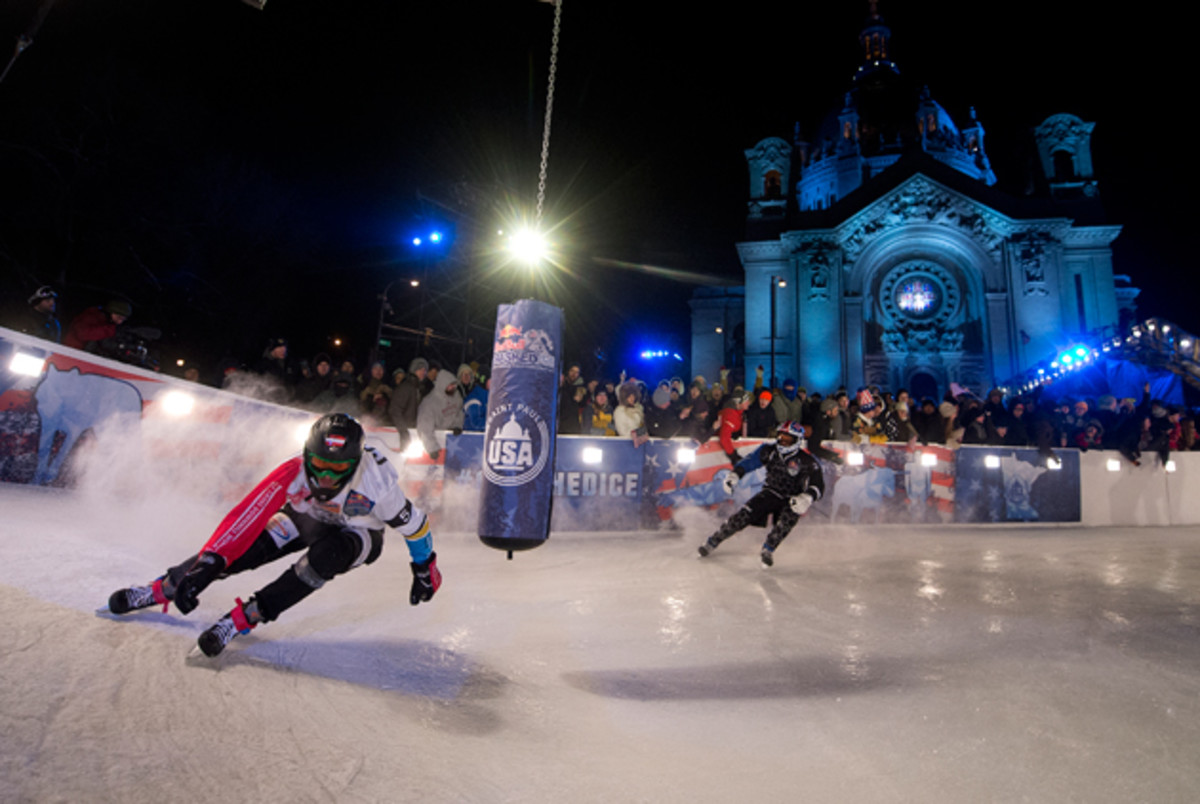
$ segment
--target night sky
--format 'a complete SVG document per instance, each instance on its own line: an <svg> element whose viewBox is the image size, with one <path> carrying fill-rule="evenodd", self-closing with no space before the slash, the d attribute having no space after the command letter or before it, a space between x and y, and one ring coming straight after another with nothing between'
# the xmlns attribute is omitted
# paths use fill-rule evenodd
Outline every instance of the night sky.
<svg viewBox="0 0 1200 804"><path fill-rule="evenodd" d="M0 290L9 305L48 281L63 291L64 317L117 293L134 301L138 322L163 328L163 358L177 354L212 363L228 353L252 362L272 334L291 338L300 357L329 347L328 336L339 334L360 362L372 344L382 287L419 271L476 268L508 299L529 291L528 279L495 272L494 231L535 205L553 6L531 0L424 3L269 0L263 12L231 0L58 0L0 88ZM539 290L567 309L568 358L588 361L599 346L609 356L604 373L634 367L624 355L634 345L688 346L688 299L699 281L739 281L735 244L742 237L747 181L743 151L768 135L790 138L796 121L811 134L849 87L868 3L639 4L565 0L544 219L564 245L560 271ZM1183 242L1194 174L1173 95L1184 80L1184 48L1168 46L1169 21L1105 12L1097 5L1033 2L883 2L879 8L893 32L892 55L902 71L923 81L958 122L975 106L1001 187L1019 192L1025 181L1028 130L1052 113L1069 112L1096 123L1092 152L1109 220L1126 226L1115 246L1116 269L1143 289L1139 309L1200 330L1190 294L1175 287L1191 265ZM31 26L47 0L7 0L0 11L0 53ZM455 240L444 260L424 263L407 242L413 232L453 220ZM691 275L691 281L668 279L657 268ZM395 295L392 302L411 311L414 298Z"/></svg>

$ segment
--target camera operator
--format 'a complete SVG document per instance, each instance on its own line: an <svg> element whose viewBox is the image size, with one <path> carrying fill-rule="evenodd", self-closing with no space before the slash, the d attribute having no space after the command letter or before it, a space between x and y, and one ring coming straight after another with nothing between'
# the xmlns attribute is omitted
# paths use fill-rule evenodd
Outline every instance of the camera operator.
<svg viewBox="0 0 1200 804"><path fill-rule="evenodd" d="M87 351L134 365L157 369L146 345L146 341L158 339L160 332L150 327L131 328L123 325L132 315L132 307L129 302L117 299L108 301L105 305L86 309L73 319L63 340L64 345Z"/></svg>

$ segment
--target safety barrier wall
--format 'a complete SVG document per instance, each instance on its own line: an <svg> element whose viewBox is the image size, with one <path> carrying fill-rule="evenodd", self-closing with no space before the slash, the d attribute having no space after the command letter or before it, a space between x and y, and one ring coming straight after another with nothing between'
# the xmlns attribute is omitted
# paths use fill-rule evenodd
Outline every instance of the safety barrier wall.
<svg viewBox="0 0 1200 804"><path fill-rule="evenodd" d="M275 464L299 448L304 430L315 415L168 377L0 329L0 481L66 486L85 478L105 489L157 494L186 494L227 502L235 499ZM1081 523L1088 526L1200 525L1200 495L1189 492L1200 478L1200 454L1174 453L1171 473L1149 454L1138 468L1111 452L1055 450L1057 469L1031 449L917 447L831 443L847 460L843 465L824 464L826 491L810 516L829 523ZM632 531L673 526L697 510L724 517L761 487L761 470L746 477L730 499L720 484L730 465L715 441L697 447L686 440L655 440L637 449L625 438L558 437L552 531ZM437 434L445 448L436 462L426 455L402 456L400 435L392 428L371 428L368 441L401 466L403 489L450 530L475 530L483 434ZM747 439L736 443L744 456L762 442Z"/></svg>

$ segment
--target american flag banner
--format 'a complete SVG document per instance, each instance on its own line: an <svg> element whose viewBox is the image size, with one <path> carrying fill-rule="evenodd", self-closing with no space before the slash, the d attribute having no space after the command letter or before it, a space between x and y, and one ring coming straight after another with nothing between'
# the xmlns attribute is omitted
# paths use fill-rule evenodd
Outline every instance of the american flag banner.
<svg viewBox="0 0 1200 804"><path fill-rule="evenodd" d="M718 510L723 504L731 508L742 504L761 489L764 474L761 469L747 475L739 483L732 498L725 491L722 482L727 472L732 470L731 462L715 439L697 446L694 441L684 439L651 441L645 445L643 476L645 493L653 499L655 515L659 521L669 521L675 510L689 505ZM749 455L763 443L763 439L734 440L735 451L743 458Z"/></svg>
<svg viewBox="0 0 1200 804"><path fill-rule="evenodd" d="M828 514L831 521L853 523L864 521L883 523L937 523L953 521L955 505L955 452L941 445L899 444L855 444L848 442L827 442L826 446L839 454L845 463L838 465L822 462L825 470L826 494L818 509Z"/></svg>

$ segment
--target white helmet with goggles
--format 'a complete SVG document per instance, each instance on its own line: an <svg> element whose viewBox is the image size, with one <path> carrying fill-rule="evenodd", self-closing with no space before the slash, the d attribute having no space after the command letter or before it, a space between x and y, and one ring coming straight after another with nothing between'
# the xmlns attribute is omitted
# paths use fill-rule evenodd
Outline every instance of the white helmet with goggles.
<svg viewBox="0 0 1200 804"><path fill-rule="evenodd" d="M792 455L802 447L802 441L805 436L805 428L798 422L790 420L784 422L777 427L776 449L785 457Z"/></svg>

